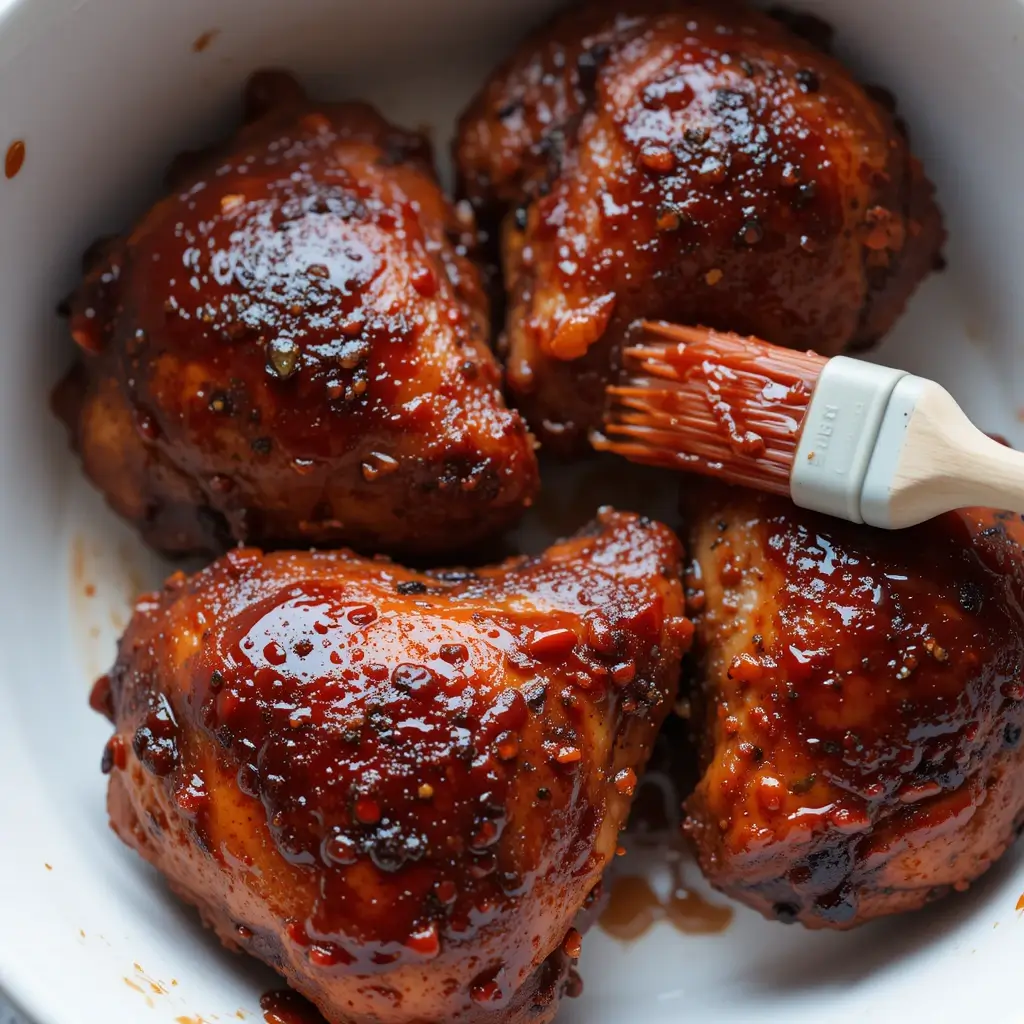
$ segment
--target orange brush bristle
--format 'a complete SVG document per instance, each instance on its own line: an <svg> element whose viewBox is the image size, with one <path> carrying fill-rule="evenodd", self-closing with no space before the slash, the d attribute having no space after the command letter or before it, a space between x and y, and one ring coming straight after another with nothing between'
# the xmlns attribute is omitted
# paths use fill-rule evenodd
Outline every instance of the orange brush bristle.
<svg viewBox="0 0 1024 1024"><path fill-rule="evenodd" d="M776 347L752 338L659 322L642 323L643 342L626 349L622 383L609 387L604 432L593 437L594 446L638 462L719 477L736 483L786 495L802 424L819 374L827 361L826 357Z"/></svg>

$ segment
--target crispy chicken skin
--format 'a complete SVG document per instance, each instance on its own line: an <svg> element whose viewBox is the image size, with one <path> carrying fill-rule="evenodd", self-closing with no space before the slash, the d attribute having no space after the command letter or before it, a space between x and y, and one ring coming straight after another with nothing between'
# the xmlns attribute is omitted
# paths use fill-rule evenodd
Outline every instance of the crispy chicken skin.
<svg viewBox="0 0 1024 1024"><path fill-rule="evenodd" d="M867 92L834 60L771 17L736 5L682 0L597 0L566 12L530 38L491 78L462 118L455 154L463 192L476 206L485 225L501 222L501 255L508 298L506 337L509 387L544 444L565 450L581 447L588 428L598 427L607 384L633 321L642 316L731 330L826 354L870 344L891 327L913 289L934 263L944 234L932 191L881 91Z"/></svg>
<svg viewBox="0 0 1024 1024"><path fill-rule="evenodd" d="M224 147L179 159L172 173L172 190L124 237L93 248L84 280L71 300L71 330L82 354L55 400L92 481L153 546L169 554L218 551L234 541L271 545L349 544L368 550L428 555L469 546L516 521L537 488L532 442L519 415L506 408L500 395L500 372L488 348L488 307L477 272L465 254L475 235L468 209L461 218L445 201L433 174L426 140L393 127L365 104L312 104L286 74L261 73L246 88L246 124Z"/></svg>
<svg viewBox="0 0 1024 1024"><path fill-rule="evenodd" d="M846 524L797 509L786 501L735 490L702 490L691 531L694 570L687 582L690 609L702 609L697 627L702 696L703 775L687 805L689 830L707 876L716 886L766 914L816 927L846 928L879 916L917 908L949 889L964 889L1005 851L1024 815L1024 526L1019 517L990 510L966 510L897 534Z"/></svg>
<svg viewBox="0 0 1024 1024"><path fill-rule="evenodd" d="M345 552L263 554L255 549L236 549L190 579L175 573L161 592L141 598L109 678L98 683L93 703L110 714L117 730L105 753L111 821L119 836L160 869L228 946L244 949L275 967L334 1024L440 1021L550 1022L561 994L579 983L569 968L580 941L572 927L614 853L636 780L675 693L681 656L693 632L683 613L681 549L673 532L644 518L605 509L588 530L542 554L482 570L422 574Z"/></svg>

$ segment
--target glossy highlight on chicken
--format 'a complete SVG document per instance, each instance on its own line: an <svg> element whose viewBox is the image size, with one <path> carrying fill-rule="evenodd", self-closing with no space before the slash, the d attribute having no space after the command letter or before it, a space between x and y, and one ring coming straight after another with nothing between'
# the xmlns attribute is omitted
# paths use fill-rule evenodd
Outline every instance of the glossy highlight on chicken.
<svg viewBox="0 0 1024 1024"><path fill-rule="evenodd" d="M906 531L871 530L797 509L783 499L722 487L695 488L690 513L693 566L688 581L688 607L696 617L702 776L687 804L687 828L711 883L769 916L814 927L847 928L880 916L917 908L951 889L963 890L1003 854L1024 819L1024 525L1019 516L982 509L960 511Z"/></svg>
<svg viewBox="0 0 1024 1024"><path fill-rule="evenodd" d="M272 965L335 1024L459 1021L550 1022L562 996L579 990L571 964L580 953L581 911L592 905L659 726L670 708L693 625L683 615L681 544L666 526L605 508L589 528L538 556L522 557L492 568L418 573L344 551L264 554L254 549L234 550L189 579L180 572L138 603L110 675L97 684L93 702L116 726L104 756L111 823L120 837L158 868L228 946L245 950Z"/></svg>
<svg viewBox="0 0 1024 1024"><path fill-rule="evenodd" d="M476 243L472 212L447 204L434 177L427 140L392 126L365 103L314 104L286 74L268 72L255 75L247 87L245 125L224 145L179 159L171 173L171 190L123 237L98 245L87 255L85 279L70 300L71 330L81 356L55 398L89 477L150 544L166 554L217 552L237 541L273 546L339 545L424 556L467 548L516 522L538 487L533 443L519 415L503 405L499 370L489 350L487 302L468 251Z"/></svg>
<svg viewBox="0 0 1024 1024"><path fill-rule="evenodd" d="M455 153L462 189L490 231L498 235L508 303L505 337L508 383L517 404L546 447L580 451L589 430L600 425L605 386L614 378L632 323L643 317L755 335L771 343L833 355L846 348L868 346L891 327L912 291L934 264L944 235L930 184L912 153L888 93L862 88L837 61L766 14L734 4L686 0L596 1L566 10L534 35L491 77L462 118Z"/></svg>

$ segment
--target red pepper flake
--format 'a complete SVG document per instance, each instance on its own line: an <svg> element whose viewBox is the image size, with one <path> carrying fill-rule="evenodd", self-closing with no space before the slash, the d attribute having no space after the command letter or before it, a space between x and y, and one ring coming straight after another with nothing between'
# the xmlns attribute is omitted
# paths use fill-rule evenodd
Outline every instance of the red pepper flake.
<svg viewBox="0 0 1024 1024"><path fill-rule="evenodd" d="M331 967L341 963L350 963L352 958L339 947L331 943L320 943L309 947L308 958L311 964L318 967Z"/></svg>
<svg viewBox="0 0 1024 1024"><path fill-rule="evenodd" d="M470 995L473 1001L479 1003L492 1003L500 1001L503 997L503 993L501 988L496 979L491 978L484 981L480 981L473 984L470 989Z"/></svg>
<svg viewBox="0 0 1024 1024"><path fill-rule="evenodd" d="M26 152L24 140L16 140L10 144L6 152L4 168L6 179L12 179L19 173L24 163Z"/></svg>
<svg viewBox="0 0 1024 1024"><path fill-rule="evenodd" d="M728 673L730 679L746 684L756 682L762 678L765 670L761 660L749 654L744 653L736 656L731 662Z"/></svg>
<svg viewBox="0 0 1024 1024"><path fill-rule="evenodd" d="M676 167L676 158L668 146L645 144L642 148L639 155L639 161L644 168L663 175L670 172Z"/></svg>
<svg viewBox="0 0 1024 1024"><path fill-rule="evenodd" d="M406 941L406 946L415 952L425 957L430 958L436 957L440 952L440 941L438 928L436 922L432 922L424 928L412 933Z"/></svg>
<svg viewBox="0 0 1024 1024"><path fill-rule="evenodd" d="M503 761L509 761L513 759L518 755L520 747L520 742L518 736L511 732L503 732L497 738L495 742L495 751L498 758Z"/></svg>
<svg viewBox="0 0 1024 1024"><path fill-rule="evenodd" d="M575 928L570 928L567 933L563 941L562 948L563 952L571 959L575 960L580 957L582 942L581 933Z"/></svg>
<svg viewBox="0 0 1024 1024"><path fill-rule="evenodd" d="M433 270L427 266L420 266L411 272L410 277L410 281L414 289L422 296L426 298L432 297L437 291L438 286L437 277Z"/></svg>
<svg viewBox="0 0 1024 1024"><path fill-rule="evenodd" d="M360 823L369 825L374 824L380 821L382 814L379 803L373 798L368 796L361 796L356 799L354 806L354 816Z"/></svg>
<svg viewBox="0 0 1024 1024"><path fill-rule="evenodd" d="M538 632L527 642L527 649L533 658L542 659L565 657L575 646L578 639L574 631L567 628L556 628L550 630Z"/></svg>
<svg viewBox="0 0 1024 1024"><path fill-rule="evenodd" d="M634 661L630 660L615 666L612 670L612 678L617 685L624 686L632 682L636 675L636 665Z"/></svg>
<svg viewBox="0 0 1024 1024"><path fill-rule="evenodd" d="M582 752L578 747L562 746L558 751L555 757L556 762L560 764L572 764L580 761L582 757Z"/></svg>
<svg viewBox="0 0 1024 1024"><path fill-rule="evenodd" d="M636 789L637 779L635 771L631 768L626 768L617 773L614 780L615 788L620 795L627 796L632 796Z"/></svg>
<svg viewBox="0 0 1024 1024"><path fill-rule="evenodd" d="M455 902L457 895L457 889L454 882L450 880L444 880L436 884L435 888L437 898L442 905L449 905Z"/></svg>

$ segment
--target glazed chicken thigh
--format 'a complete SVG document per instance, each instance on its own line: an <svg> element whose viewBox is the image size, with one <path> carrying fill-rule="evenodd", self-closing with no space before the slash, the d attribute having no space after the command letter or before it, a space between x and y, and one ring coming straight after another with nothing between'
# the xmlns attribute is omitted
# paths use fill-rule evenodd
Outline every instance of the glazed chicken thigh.
<svg viewBox="0 0 1024 1024"><path fill-rule="evenodd" d="M693 632L683 613L681 546L668 528L633 515L604 510L590 529L544 553L485 570L421 574L345 552L263 554L255 549L236 549L191 578L175 573L161 592L140 599L110 676L97 684L94 702L117 728L105 752L111 822L121 838L159 868L227 945L248 951L275 967L334 1024L446 1021L551 1021L562 993L578 984L568 968L579 952L576 913L593 898L604 867L614 855L635 783L675 692L681 656Z"/></svg>
<svg viewBox="0 0 1024 1024"><path fill-rule="evenodd" d="M941 221L928 183L883 93L864 90L840 64L766 14L707 0L596 0L566 11L532 37L493 75L462 118L455 154L463 191L493 231L498 222L508 308L506 333L508 385L532 427L547 447L577 450L600 421L605 392L632 322L641 317L720 328L826 354L870 344L891 326L913 289L934 263L942 238Z"/></svg>
<svg viewBox="0 0 1024 1024"><path fill-rule="evenodd" d="M519 416L502 403L499 371L487 345L489 316L478 273L466 256L476 233L467 207L460 216L445 201L433 174L426 140L393 127L366 104L312 104L284 74L263 73L252 78L246 94L246 125L223 147L178 160L171 189L128 234L92 250L85 278L71 300L71 329L81 357L55 399L91 480L152 545L168 554L219 551L234 541L295 546L346 544L369 550L427 555L467 547L513 523L529 503L538 483L533 444Z"/></svg>
<svg viewBox="0 0 1024 1024"><path fill-rule="evenodd" d="M688 581L688 606L698 615L697 644L702 689L698 696L703 775L687 806L688 823L703 869L716 886L768 915L817 927L849 927L881 915L914 909L950 889L963 889L1003 853L1024 816L1024 524L1014 515L986 510L960 511L911 530L894 533L846 524L797 509L785 501L740 490L699 490L692 519L693 571Z"/></svg>

